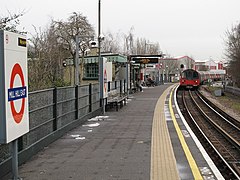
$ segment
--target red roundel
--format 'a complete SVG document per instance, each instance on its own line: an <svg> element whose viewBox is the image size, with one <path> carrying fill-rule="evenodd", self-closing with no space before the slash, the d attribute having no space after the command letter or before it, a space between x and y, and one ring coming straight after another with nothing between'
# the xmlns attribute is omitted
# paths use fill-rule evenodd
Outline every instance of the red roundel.
<svg viewBox="0 0 240 180"><path fill-rule="evenodd" d="M14 119L16 123L20 123L23 117L24 110L25 106L25 98L22 98L21 108L19 112L17 112L15 108L14 101L10 101L10 105L12 114ZM12 71L10 81L10 88L13 88L15 77L17 75L19 75L21 80L22 87L26 86L25 85L23 73L21 66L17 63L16 63L13 68Z"/></svg>

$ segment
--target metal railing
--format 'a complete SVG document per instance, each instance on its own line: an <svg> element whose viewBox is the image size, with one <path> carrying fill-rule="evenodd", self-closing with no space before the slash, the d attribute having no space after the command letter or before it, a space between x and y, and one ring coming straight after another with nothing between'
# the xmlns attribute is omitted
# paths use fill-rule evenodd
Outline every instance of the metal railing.
<svg viewBox="0 0 240 180"><path fill-rule="evenodd" d="M18 139L19 165L26 161L46 146L59 138L63 135L68 131L77 126L81 124L89 118L93 117L100 114L102 110L100 106L99 89L99 84L93 84L71 87L53 88L29 93L29 123L30 129L28 133ZM0 144L0 178L11 170L11 150L9 144Z"/></svg>
<svg viewBox="0 0 240 180"><path fill-rule="evenodd" d="M78 126L90 118L101 114L102 110L100 103L100 98L99 83L85 85L54 88L32 92L29 93L29 125L30 129L28 133L18 139L19 165L25 162L38 152L48 145L62 136L70 130ZM0 144L0 179L6 174L11 171L11 153L10 144ZM108 85L110 89L107 90L116 89L120 93L126 93L127 89L126 80L112 81Z"/></svg>

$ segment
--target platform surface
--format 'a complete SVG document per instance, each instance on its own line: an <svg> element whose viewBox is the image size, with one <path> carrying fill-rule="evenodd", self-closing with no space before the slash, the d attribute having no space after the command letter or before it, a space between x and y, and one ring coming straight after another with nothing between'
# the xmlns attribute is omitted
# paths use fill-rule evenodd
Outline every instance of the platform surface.
<svg viewBox="0 0 240 180"><path fill-rule="evenodd" d="M130 95L128 100L127 105L117 111L113 109L98 117L90 119L86 123L81 126L77 127L58 140L46 147L29 161L19 167L19 176L25 180L123 180L154 180L195 179L203 179L205 171L211 179L215 178L208 165L190 136L183 130L187 130L179 118L174 119L176 113L176 109L173 100L169 105L169 98L174 84L166 84L156 87L144 88L142 92L138 92ZM181 141L183 137L198 170L194 170L188 158L189 154L185 152L184 147ZM179 129L177 129L174 123L178 123ZM197 171L198 176L194 173ZM178 135L182 133L182 137ZM5 179L9 179L8 175Z"/></svg>

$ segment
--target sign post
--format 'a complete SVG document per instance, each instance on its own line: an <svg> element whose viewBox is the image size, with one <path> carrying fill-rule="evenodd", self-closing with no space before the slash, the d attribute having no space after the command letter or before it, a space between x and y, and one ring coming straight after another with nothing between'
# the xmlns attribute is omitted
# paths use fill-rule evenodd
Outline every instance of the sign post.
<svg viewBox="0 0 240 180"><path fill-rule="evenodd" d="M0 103L0 144L6 144L12 142L12 162L13 180L18 179L18 160L17 139L28 132L29 132L29 122L28 99L28 89L27 66L27 57L26 36L2 30L0 33Z"/></svg>
<svg viewBox="0 0 240 180"><path fill-rule="evenodd" d="M102 57L100 60L99 65L99 75L100 91L100 100L102 104L103 108L103 114L105 114L105 100L107 97L107 83L108 75L106 67L107 69L107 58Z"/></svg>

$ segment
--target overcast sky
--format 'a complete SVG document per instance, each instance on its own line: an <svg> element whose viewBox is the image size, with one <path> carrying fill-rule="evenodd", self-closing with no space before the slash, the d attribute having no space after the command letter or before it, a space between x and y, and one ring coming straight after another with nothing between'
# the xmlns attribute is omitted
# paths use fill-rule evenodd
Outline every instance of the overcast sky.
<svg viewBox="0 0 240 180"><path fill-rule="evenodd" d="M135 37L140 37L145 38L152 42L159 42L161 49L164 53L168 53L175 56L187 55L197 60L203 60L211 58L218 60L223 58L225 31L240 22L240 0L101 0L102 4L102 29L103 33L109 31L115 34L119 32L128 33L131 27L134 27L134 33ZM73 12L79 12L86 16L90 23L95 27L97 33L98 9L98 0L11 0L1 0L0 12L0 16L8 15L8 11L13 13L25 10L26 14L21 19L21 23L25 28L26 31L33 32L32 25L39 27L46 27L52 17L57 20L63 19L64 20Z"/></svg>

